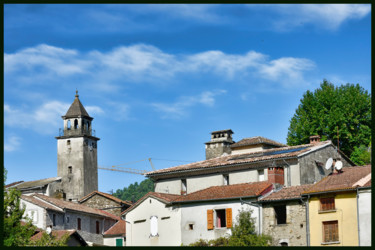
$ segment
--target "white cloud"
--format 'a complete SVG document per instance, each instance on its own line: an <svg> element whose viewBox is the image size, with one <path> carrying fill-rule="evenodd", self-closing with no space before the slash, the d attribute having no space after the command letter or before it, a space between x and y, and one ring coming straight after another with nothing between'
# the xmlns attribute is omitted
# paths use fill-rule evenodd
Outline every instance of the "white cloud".
<svg viewBox="0 0 375 250"><path fill-rule="evenodd" d="M280 30L288 30L295 27L310 24L316 25L320 28L334 30L338 28L346 21L353 19L360 19L371 13L371 5L367 4L308 4L294 5L286 4L284 5L267 5L267 7L271 7L277 12L281 14L281 16L275 20L274 25Z"/></svg>
<svg viewBox="0 0 375 250"><path fill-rule="evenodd" d="M11 78L13 83L19 81L29 81L30 85L40 80L48 84L52 81L68 81L73 78L80 77L85 74L83 78L87 85L101 86L99 91L116 91L119 85L131 82L144 82L158 84L167 84L173 81L177 74L187 73L196 75L203 74L209 74L219 77L224 80L253 80L257 78L269 81L287 88L289 84L282 84L290 81L291 85L303 82L305 72L314 68L314 62L305 58L282 57L270 60L268 55L253 51L249 51L243 54L228 54L221 51L206 51L194 54L171 54L163 51L151 45L138 44L129 46L122 46L107 52L92 51L85 53L79 53L74 50L63 49L46 45L40 45L34 48L28 48L12 54L5 54L5 79ZM57 79L56 74L61 75Z"/></svg>
<svg viewBox="0 0 375 250"><path fill-rule="evenodd" d="M179 100L174 103L152 103L151 106L153 106L155 110L159 111L159 112L163 113L162 118L167 118L178 119L183 117L187 115L188 109L190 107L201 104L202 105L212 107L215 103L215 96L221 95L226 93L226 90L217 90L215 91L206 91L196 96L184 96L179 98Z"/></svg>
<svg viewBox="0 0 375 250"><path fill-rule="evenodd" d="M34 109L24 108L16 108L12 107L8 104L4 104L4 125L11 127L16 127L32 129L41 134L58 134L58 129L63 127L63 122L61 116L65 115L71 104L57 101L49 101L39 106ZM88 109L98 114L102 112L100 108L95 106L88 106Z"/></svg>
<svg viewBox="0 0 375 250"><path fill-rule="evenodd" d="M20 144L21 140L21 138L16 136L11 136L7 138L4 143L4 151L9 152L15 151L19 149Z"/></svg>

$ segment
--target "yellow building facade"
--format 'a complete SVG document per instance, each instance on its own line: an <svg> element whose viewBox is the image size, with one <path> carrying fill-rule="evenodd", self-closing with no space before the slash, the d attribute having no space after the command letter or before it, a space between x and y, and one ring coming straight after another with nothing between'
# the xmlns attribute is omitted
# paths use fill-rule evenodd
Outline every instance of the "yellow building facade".
<svg viewBox="0 0 375 250"><path fill-rule="evenodd" d="M356 192L351 190L350 192L327 193L323 193L310 196L309 203L309 220L310 246L359 246L358 232L357 207Z"/></svg>

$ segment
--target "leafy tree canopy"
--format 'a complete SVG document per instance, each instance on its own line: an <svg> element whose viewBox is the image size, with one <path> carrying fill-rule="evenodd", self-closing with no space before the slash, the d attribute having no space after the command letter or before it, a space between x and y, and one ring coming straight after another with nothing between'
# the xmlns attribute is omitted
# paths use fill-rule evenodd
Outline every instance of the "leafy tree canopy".
<svg viewBox="0 0 375 250"><path fill-rule="evenodd" d="M154 184L152 180L150 179L146 179L141 182L142 183L135 182L134 184L130 184L128 187L124 187L123 190L119 189L112 195L120 199L135 202L147 193L154 190Z"/></svg>
<svg viewBox="0 0 375 250"><path fill-rule="evenodd" d="M21 191L11 188L7 190L4 189L4 195L3 220L4 224L3 229L3 242L4 246L45 246L47 243L52 246L66 246L67 237L63 237L62 239L58 239L52 238L48 235L44 235L41 240L31 241L30 239L32 235L34 235L36 228L32 223L31 219L27 217L24 217L25 208L21 206ZM7 177L7 171L4 167L4 185ZM24 223L21 223L22 219Z"/></svg>
<svg viewBox="0 0 375 250"><path fill-rule="evenodd" d="M337 140L339 136L339 149L349 156L351 156L355 148L364 145L369 145L371 138L371 95L358 84L347 84L336 87L331 83L324 79L319 88L313 92L308 91L304 94L300 104L290 122L287 139L288 145L308 144L310 135L320 135L322 140L331 140L337 147Z"/></svg>

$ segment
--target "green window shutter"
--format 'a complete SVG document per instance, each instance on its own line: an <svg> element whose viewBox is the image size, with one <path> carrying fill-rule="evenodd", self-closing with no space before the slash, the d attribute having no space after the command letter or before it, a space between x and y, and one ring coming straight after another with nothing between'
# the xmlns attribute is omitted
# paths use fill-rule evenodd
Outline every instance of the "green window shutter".
<svg viewBox="0 0 375 250"><path fill-rule="evenodd" d="M116 239L116 246L123 246L122 241L122 239Z"/></svg>

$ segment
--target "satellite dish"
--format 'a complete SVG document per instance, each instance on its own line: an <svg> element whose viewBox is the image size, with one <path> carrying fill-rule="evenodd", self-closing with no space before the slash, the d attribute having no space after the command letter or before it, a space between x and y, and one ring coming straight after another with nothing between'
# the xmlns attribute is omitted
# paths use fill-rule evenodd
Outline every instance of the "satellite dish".
<svg viewBox="0 0 375 250"><path fill-rule="evenodd" d="M52 227L47 227L46 229L46 233L49 234L51 234L52 229L50 228Z"/></svg>
<svg viewBox="0 0 375 250"><path fill-rule="evenodd" d="M331 168L333 161L333 159L331 158L329 158L326 163L325 165L325 169L327 170Z"/></svg>
<svg viewBox="0 0 375 250"><path fill-rule="evenodd" d="M335 167L337 170L341 170L343 166L343 163L341 161L337 161L335 165Z"/></svg>

